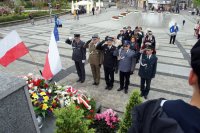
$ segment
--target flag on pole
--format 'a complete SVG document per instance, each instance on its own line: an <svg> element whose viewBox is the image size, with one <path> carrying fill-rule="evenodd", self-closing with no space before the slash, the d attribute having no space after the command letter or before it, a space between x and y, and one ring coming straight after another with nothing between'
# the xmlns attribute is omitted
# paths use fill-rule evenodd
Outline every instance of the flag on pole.
<svg viewBox="0 0 200 133"><path fill-rule="evenodd" d="M29 54L29 51L22 40L21 39L16 31L15 30L11 32L5 37L5 38L0 41L0 64L4 66L5 67L7 66L14 61L19 58L27 54L28 52Z"/></svg>
<svg viewBox="0 0 200 133"><path fill-rule="evenodd" d="M42 74L42 75L44 78L44 79L48 80L50 79L59 72L62 68L61 62L58 49L57 46L54 34L54 32L51 33L51 38L49 46L48 53L47 52L44 68Z"/></svg>
<svg viewBox="0 0 200 133"><path fill-rule="evenodd" d="M55 23L54 32L55 40L58 41L59 41L59 34L58 29Z"/></svg>

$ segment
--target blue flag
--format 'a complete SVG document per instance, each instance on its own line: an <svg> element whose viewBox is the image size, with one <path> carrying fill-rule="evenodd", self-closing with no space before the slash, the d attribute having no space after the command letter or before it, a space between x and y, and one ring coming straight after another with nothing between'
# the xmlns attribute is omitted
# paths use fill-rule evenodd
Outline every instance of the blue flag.
<svg viewBox="0 0 200 133"><path fill-rule="evenodd" d="M54 28L54 32L55 40L58 41L59 41L59 33L56 25Z"/></svg>

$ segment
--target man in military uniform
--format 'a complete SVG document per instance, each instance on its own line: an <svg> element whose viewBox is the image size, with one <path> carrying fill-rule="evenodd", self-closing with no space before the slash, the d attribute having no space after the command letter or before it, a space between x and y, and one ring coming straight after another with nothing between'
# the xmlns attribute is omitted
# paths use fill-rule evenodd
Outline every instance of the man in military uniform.
<svg viewBox="0 0 200 133"><path fill-rule="evenodd" d="M83 83L85 80L85 66L84 68L86 57L86 48L83 47L85 43L84 42L80 40L80 34L74 34L74 40L70 41L72 40L67 39L66 42L67 43L71 45L72 45L73 52L72 55L72 60L74 60L77 72L79 79L76 81L79 82Z"/></svg>
<svg viewBox="0 0 200 133"><path fill-rule="evenodd" d="M115 55L114 57L114 52L116 49L116 48L113 44L113 38L111 37L106 37L105 40L98 44L96 48L103 51L104 58L103 62L104 70L106 85L108 85L104 88L110 90L113 88L114 78L114 73L117 61L117 57Z"/></svg>
<svg viewBox="0 0 200 133"><path fill-rule="evenodd" d="M147 96L149 92L150 88L150 86L152 78L154 78L156 73L157 63L157 58L155 54L151 54L153 53L153 48L155 48L151 45L148 45L146 49L144 50L146 50L146 54L143 53L142 56L140 64L139 73L140 78L141 76L141 84L140 88L141 92L141 96L144 96L145 99L147 99ZM146 82L146 86L145 88L145 84Z"/></svg>
<svg viewBox="0 0 200 133"><path fill-rule="evenodd" d="M118 57L119 63L120 79L120 88L116 91L120 91L124 89L125 89L124 91L126 95L128 92L128 88L130 81L130 74L133 74L134 65L135 61L134 63L135 52L130 49L130 41L126 40L125 39L123 46L123 48L121 49L119 49Z"/></svg>
<svg viewBox="0 0 200 133"><path fill-rule="evenodd" d="M94 81L93 85L99 85L100 79L100 69L102 62L102 56L101 52L102 54L101 50L96 49L96 46L100 43L100 39L98 35L96 34L95 33L92 37L92 40L91 40L83 46L89 49L89 56L88 61L90 64L91 68Z"/></svg>

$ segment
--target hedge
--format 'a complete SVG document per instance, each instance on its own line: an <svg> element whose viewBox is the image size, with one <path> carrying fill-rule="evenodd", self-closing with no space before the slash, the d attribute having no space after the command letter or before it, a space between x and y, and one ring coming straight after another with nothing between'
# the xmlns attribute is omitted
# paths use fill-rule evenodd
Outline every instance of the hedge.
<svg viewBox="0 0 200 133"><path fill-rule="evenodd" d="M14 21L18 20L29 19L29 13L28 12L24 12L22 13L20 14L22 15L18 14L13 14L5 16L0 16L0 23ZM49 11L39 11L35 12L31 12L34 18L35 17L39 17L47 15L49 15ZM55 14L63 12L64 11L58 10L54 10L56 11L52 11L52 15Z"/></svg>

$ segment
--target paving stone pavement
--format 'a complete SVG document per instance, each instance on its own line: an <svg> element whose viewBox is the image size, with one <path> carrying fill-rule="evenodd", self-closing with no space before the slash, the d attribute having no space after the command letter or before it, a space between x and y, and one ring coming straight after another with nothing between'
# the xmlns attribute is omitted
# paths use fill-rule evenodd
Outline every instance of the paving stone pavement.
<svg viewBox="0 0 200 133"><path fill-rule="evenodd" d="M87 92L99 102L101 103L104 108L112 108L117 111L123 113L125 110L125 106L132 91L139 89L140 83L140 79L138 75L138 63L136 67L136 71L131 75L130 82L129 93L125 94L116 90L119 88L119 75L115 73L115 83L113 89L109 91L104 89L105 88L104 73L103 68L101 68L101 81L99 86L92 86L93 80L91 70L87 62L85 66L86 70L86 81L83 83L76 83L77 76L74 63L71 59L72 51L71 46L64 43L65 39L75 33L81 33L81 39L85 41L89 40L93 34L98 33L102 39L107 35L116 36L121 28L129 25L133 27L137 25L142 26L145 32L147 28L151 28L156 38L156 41L159 46L157 50L158 64L156 77L152 80L151 89L148 99L151 99L163 97L167 99L182 99L188 102L192 94L192 89L188 84L187 80L190 70L190 50L191 48L197 40L193 35L193 29L194 23L188 19L183 15L179 15L164 13L151 13L133 12L117 21L110 18L126 10L124 9L120 10L116 9L108 9L107 12L104 12L98 16L94 16L90 15L80 16L80 20L73 20L73 17L68 15L62 16L60 17L63 22L63 28L59 28L60 41L58 43L58 47L61 58L63 68L61 72L56 75L53 80L60 84L69 85ZM47 23L46 20L36 21L36 25L32 26L31 24L24 24L8 27L0 28L0 34L4 36L12 30L17 30L23 40L30 51L30 54L34 57L35 63L29 55L27 55L19 59L5 68L0 66L0 71L10 73L16 76L20 76L25 75L31 72L39 76L36 64L42 71L45 60L46 53L48 48L51 32L55 24L51 23ZM169 43L169 22L178 22L180 28L175 45ZM52 127L47 124L48 130L42 130L42 132L52 132ZM186 18L186 25L182 28L182 20Z"/></svg>

